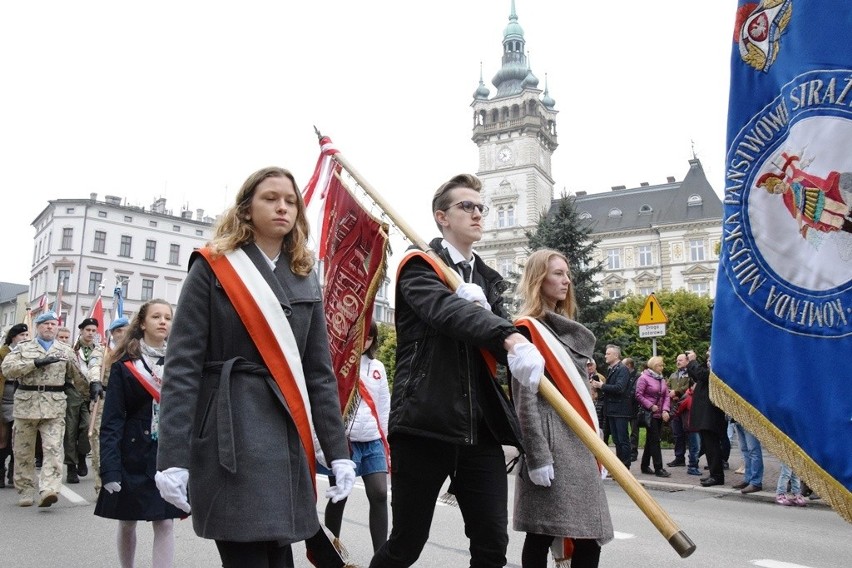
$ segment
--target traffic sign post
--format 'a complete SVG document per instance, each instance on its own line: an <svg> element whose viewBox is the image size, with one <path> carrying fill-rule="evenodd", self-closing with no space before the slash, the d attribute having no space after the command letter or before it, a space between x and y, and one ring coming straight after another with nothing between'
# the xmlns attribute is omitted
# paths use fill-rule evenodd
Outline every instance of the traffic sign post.
<svg viewBox="0 0 852 568"><path fill-rule="evenodd" d="M656 338L665 336L666 332L666 325L670 322L660 306L658 301L652 292L647 298L637 322L639 327L639 338L652 338L652 353L655 357L657 353L656 346Z"/></svg>

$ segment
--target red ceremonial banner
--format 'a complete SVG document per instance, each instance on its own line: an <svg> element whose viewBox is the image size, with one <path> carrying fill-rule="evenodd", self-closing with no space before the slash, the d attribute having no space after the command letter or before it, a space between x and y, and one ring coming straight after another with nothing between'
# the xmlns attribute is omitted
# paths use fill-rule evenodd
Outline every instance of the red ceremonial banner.
<svg viewBox="0 0 852 568"><path fill-rule="evenodd" d="M388 225L369 214L347 190L336 175L341 167L336 163L325 193L319 255L323 264L324 284L323 299L333 368L337 377L341 410L346 416L347 407L355 392L359 376L360 358L363 351L364 333L369 327L376 293L385 275L388 240Z"/></svg>

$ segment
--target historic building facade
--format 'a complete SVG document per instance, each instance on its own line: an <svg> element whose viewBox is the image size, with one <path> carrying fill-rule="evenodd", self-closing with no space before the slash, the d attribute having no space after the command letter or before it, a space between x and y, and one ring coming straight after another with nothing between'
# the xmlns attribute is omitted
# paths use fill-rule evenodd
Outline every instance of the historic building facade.
<svg viewBox="0 0 852 568"><path fill-rule="evenodd" d="M473 140L479 148L478 176L483 182L482 197L491 210L485 221L484 234L476 249L485 262L505 276L520 273L528 254L526 232L533 229L554 204L551 162L557 143L555 100L550 95L546 83L543 91L538 88L539 81L531 70L525 51L525 38L512 1L509 22L503 33L502 66L491 81L496 90L493 97L481 78L473 96ZM595 260L603 263L604 270L600 280L602 295L614 298L633 293L645 295L655 290L683 288L704 295L714 296L721 228L721 201L710 186L699 161L692 158L682 183L669 176L665 184L655 185L644 183L635 188L617 186L610 192L590 194L579 192L574 198L580 218L591 225L593 238L600 240L595 253Z"/></svg>
<svg viewBox="0 0 852 568"><path fill-rule="evenodd" d="M141 304L152 298L162 298L176 306L186 273L189 256L194 249L204 245L211 238L213 218L204 216L204 210L185 210L179 216L166 209L166 199L157 199L150 208L123 205L121 197L107 196L100 202L95 193L88 199L53 199L31 224L35 229L30 288L29 305L34 316L53 307L61 287L61 313L63 324L74 330L80 321L88 316L99 293L103 294L105 319L111 320L113 290L117 284L122 288L125 315L132 316Z"/></svg>

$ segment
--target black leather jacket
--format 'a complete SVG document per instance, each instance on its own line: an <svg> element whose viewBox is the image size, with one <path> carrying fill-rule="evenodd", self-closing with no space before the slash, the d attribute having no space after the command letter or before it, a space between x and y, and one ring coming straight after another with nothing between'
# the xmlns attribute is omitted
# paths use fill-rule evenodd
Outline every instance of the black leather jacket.
<svg viewBox="0 0 852 568"><path fill-rule="evenodd" d="M517 330L506 318L502 305L502 295L505 285L499 274L476 257L475 270L485 283L484 290L492 311L456 296L442 281L426 260L419 258L410 259L402 270L397 281L395 314L397 335L396 368L389 421L389 435L406 434L433 438L452 443L470 445L478 443L485 426L501 444L520 446L520 433L515 412L503 389L488 373L480 348L490 351L498 361L507 362L503 345L505 338ZM441 247L441 238L429 243L448 265L452 265L446 250Z"/></svg>

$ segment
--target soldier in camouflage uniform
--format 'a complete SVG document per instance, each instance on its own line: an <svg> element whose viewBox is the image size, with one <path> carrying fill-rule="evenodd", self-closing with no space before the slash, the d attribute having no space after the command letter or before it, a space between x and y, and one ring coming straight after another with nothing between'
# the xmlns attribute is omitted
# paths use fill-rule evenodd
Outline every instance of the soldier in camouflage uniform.
<svg viewBox="0 0 852 568"><path fill-rule="evenodd" d="M69 346L54 340L59 318L51 311L36 317L37 330L35 338L18 344L2 362L2 372L8 378L16 378L20 383L15 395L13 416L15 421L14 430L15 485L20 495L19 505L23 507L32 506L35 496L35 445L36 431L41 433L43 452L43 464L39 478L39 507L48 507L57 501L61 482L62 460L66 399L64 384L68 378L80 389L85 389L86 380L77 365L75 355Z"/></svg>
<svg viewBox="0 0 852 568"><path fill-rule="evenodd" d="M64 442L65 454L64 462L67 467L67 483L79 483L79 477L89 474L85 457L91 449L88 437L88 428L90 420L89 401L89 386L80 392L73 384L66 383L66 422ZM78 327L80 335L73 349L80 369L90 383L90 370L94 368L99 372L103 355L103 347L94 342L98 332L98 321L93 318L85 318Z"/></svg>
<svg viewBox="0 0 852 568"><path fill-rule="evenodd" d="M100 475L100 431L103 412L103 389L107 388L109 373L109 367L112 362L110 354L123 339L129 327L129 320L125 317L120 317L113 321L108 328L109 336L108 344L104 351L103 357L89 368L89 375L91 398L92 404L100 398L100 404L96 406L92 432L90 438L92 461L92 467L95 478L95 493L98 494L102 486Z"/></svg>

